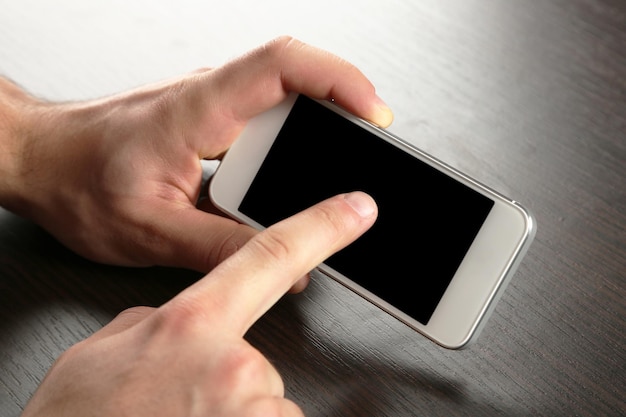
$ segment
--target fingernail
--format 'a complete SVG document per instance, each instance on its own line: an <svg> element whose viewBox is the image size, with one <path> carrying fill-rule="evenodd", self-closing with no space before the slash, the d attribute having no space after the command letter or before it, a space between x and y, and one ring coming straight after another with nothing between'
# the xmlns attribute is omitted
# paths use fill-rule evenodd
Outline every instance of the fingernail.
<svg viewBox="0 0 626 417"><path fill-rule="evenodd" d="M345 200L362 218L366 218L374 215L377 209L376 205L373 199L368 195L362 192L352 192L344 195Z"/></svg>
<svg viewBox="0 0 626 417"><path fill-rule="evenodd" d="M388 127L392 122L394 118L393 112L391 110L384 101L377 96L377 102L376 104L379 111L376 124L381 127Z"/></svg>

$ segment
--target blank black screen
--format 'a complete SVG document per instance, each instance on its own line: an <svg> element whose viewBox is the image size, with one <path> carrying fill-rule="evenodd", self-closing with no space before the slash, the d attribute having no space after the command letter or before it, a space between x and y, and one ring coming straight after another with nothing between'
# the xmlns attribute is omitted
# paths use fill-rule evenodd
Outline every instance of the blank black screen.
<svg viewBox="0 0 626 417"><path fill-rule="evenodd" d="M331 257L325 263L423 324L427 323L493 205L493 201L310 99L300 95L239 208L240 211L266 227L333 195L358 190L368 192L378 204L379 216L374 226L354 243Z"/></svg>

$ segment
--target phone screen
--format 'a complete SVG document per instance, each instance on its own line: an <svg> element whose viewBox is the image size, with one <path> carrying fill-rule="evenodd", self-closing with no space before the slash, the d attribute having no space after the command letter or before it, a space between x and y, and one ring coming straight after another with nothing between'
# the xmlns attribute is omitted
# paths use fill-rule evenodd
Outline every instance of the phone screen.
<svg viewBox="0 0 626 417"><path fill-rule="evenodd" d="M238 210L266 227L333 195L358 190L368 193L378 204L379 216L374 226L356 241L328 259L326 264L419 322L426 325L494 204L493 200L479 193L320 104L304 96L299 96Z"/></svg>

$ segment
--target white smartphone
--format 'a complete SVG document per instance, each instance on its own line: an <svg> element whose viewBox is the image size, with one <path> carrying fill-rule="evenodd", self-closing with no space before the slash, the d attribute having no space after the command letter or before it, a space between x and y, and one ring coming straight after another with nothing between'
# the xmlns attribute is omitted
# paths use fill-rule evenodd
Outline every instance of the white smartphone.
<svg viewBox="0 0 626 417"><path fill-rule="evenodd" d="M335 104L292 93L279 105L251 120L221 161L210 183L209 197L217 207L235 219L261 229L336 194L358 190L366 192L374 198L379 208L379 216L374 226L355 242L326 260L318 269L441 346L452 349L465 347L476 338L533 238L536 227L532 216L520 205L472 179L388 132L350 114Z"/></svg>

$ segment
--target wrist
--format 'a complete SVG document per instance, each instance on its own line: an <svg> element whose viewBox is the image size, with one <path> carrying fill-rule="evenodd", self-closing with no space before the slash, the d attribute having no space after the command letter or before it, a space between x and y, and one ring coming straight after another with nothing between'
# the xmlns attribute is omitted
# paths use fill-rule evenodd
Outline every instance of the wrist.
<svg viewBox="0 0 626 417"><path fill-rule="evenodd" d="M29 170L27 162L29 153L31 133L37 123L37 109L42 103L8 80L0 76L0 206L22 215L28 205L28 195L24 180Z"/></svg>

